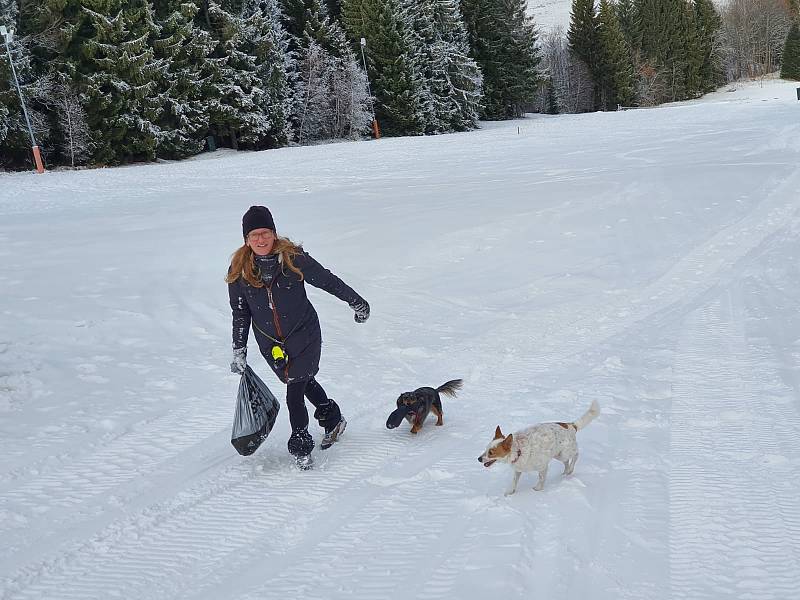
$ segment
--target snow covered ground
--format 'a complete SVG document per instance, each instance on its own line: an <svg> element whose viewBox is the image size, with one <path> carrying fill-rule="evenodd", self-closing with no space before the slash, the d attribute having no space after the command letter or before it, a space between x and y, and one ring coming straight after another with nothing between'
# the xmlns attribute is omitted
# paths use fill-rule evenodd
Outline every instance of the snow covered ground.
<svg viewBox="0 0 800 600"><path fill-rule="evenodd" d="M569 28L571 11L572 0L528 0L528 14L533 16L535 23L540 31L544 32L554 27L561 26L565 31Z"/></svg>
<svg viewBox="0 0 800 600"><path fill-rule="evenodd" d="M566 32L569 28L572 4L572 0L528 0L528 14L532 15L536 24L541 32L545 32L551 29L559 26ZM715 0L715 4L719 7L724 6L728 0Z"/></svg>
<svg viewBox="0 0 800 600"><path fill-rule="evenodd" d="M617 600L796 599L800 583L800 113L794 84L771 81L656 110L549 117L488 125L474 133L208 156L194 161L93 171L3 175L0 186L0 599L451 599L519 598ZM271 206L280 232L298 241L372 302L372 318L357 326L347 305L311 288L326 339L319 378L351 422L345 436L310 473L297 472L287 455L288 420L284 409L272 434L255 456L240 458L228 442L238 379L230 373L230 315L223 278L230 253L240 244L240 216L254 202ZM540 421L576 419L596 398L603 414L579 435L582 456L568 479L554 463L544 492L533 492L534 475L524 476L516 496L503 497L512 473L501 464L487 471L476 461L498 424L512 431ZM458 377L466 381L460 396L444 403L445 424L412 436L406 426L390 431L383 426L399 392ZM250 362L282 394L253 347Z"/></svg>

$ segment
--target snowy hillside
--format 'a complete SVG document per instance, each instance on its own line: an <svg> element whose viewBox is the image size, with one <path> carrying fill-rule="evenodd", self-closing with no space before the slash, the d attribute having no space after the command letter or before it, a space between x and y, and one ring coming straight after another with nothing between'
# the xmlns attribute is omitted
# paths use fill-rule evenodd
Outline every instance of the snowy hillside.
<svg viewBox="0 0 800 600"><path fill-rule="evenodd" d="M569 28L572 0L528 0L528 14L532 15L536 24L540 31L545 31L554 27L561 26L565 31Z"/></svg>
<svg viewBox="0 0 800 600"><path fill-rule="evenodd" d="M794 599L800 586L800 107L793 83L767 82L677 105L629 112L537 117L490 125L475 133L207 156L194 161L92 171L3 175L0 186L0 599L373 600L523 598L594 600ZM288 419L284 408L268 441L249 459L236 455L229 441L238 378L230 374L230 313L224 276L231 252L241 243L240 215L253 202L270 205L280 232L298 241L372 303L372 318L357 326L348 307L320 290L308 289L321 318L325 342L319 378L351 423L345 435L309 473L295 470L286 451ZM512 474L503 464L485 470L477 460L498 425L511 432L541 421L572 421L597 399L602 415L578 435L582 455L571 478L554 462L543 492L532 491L536 477L524 474L516 496L503 496ZM383 425L399 392L460 377L466 382L457 399L444 399L444 427L426 426L418 436ZM251 342L250 362L280 396L285 389L272 378Z"/></svg>
<svg viewBox="0 0 800 600"><path fill-rule="evenodd" d="M528 0L528 13L534 17L534 20L540 31L544 32L555 27L560 26L566 31L569 29L572 0ZM718 7L723 6L727 0L714 0Z"/></svg>

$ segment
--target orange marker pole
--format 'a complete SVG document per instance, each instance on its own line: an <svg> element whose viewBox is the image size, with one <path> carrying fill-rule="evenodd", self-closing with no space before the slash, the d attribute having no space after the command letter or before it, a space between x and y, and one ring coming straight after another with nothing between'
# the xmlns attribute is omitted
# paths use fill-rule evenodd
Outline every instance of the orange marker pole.
<svg viewBox="0 0 800 600"><path fill-rule="evenodd" d="M0 34L4 39L9 63L13 76L14 81L18 92L20 103L25 119L30 137L38 174L44 173L44 168L42 164L39 148L36 143L22 92L19 83L15 67L10 49L10 45L14 37L14 33L13 29L7 29L5 25L0 25Z"/></svg>
<svg viewBox="0 0 800 600"><path fill-rule="evenodd" d="M374 105L374 98L372 97L369 79L369 74L365 57L365 54L364 50L366 46L366 40L363 36L360 40L360 44L364 71L366 77L367 89L370 100L371 110L373 118L372 125L372 131L374 139L380 139L380 131L375 114Z"/></svg>
<svg viewBox="0 0 800 600"><path fill-rule="evenodd" d="M43 174L45 171L41 157L40 150L38 146L33 146L32 149L37 173Z"/></svg>

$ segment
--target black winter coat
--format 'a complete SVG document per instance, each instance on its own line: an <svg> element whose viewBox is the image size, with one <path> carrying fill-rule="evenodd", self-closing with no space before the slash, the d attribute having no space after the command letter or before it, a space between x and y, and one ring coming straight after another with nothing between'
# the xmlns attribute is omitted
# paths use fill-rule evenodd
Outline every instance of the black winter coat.
<svg viewBox="0 0 800 600"><path fill-rule="evenodd" d="M351 305L363 300L356 292L304 251L294 258L294 264L303 272L303 279L276 260L278 256L256 257L257 264L261 267L265 286L260 288L254 287L241 277L229 285L229 295L233 318L233 348L246 347L251 324L261 352L276 374L285 383L306 380L318 373L322 340L318 314L306 296L305 282L324 290ZM284 368L277 367L272 357L272 347L277 344L281 345L288 358L288 365ZM271 273L263 271L271 269Z"/></svg>

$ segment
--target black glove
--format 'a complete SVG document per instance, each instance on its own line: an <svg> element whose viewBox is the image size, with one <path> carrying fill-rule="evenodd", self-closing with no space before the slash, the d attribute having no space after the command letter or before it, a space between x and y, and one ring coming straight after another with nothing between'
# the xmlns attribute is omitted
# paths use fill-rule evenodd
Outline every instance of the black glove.
<svg viewBox="0 0 800 600"><path fill-rule="evenodd" d="M349 306L355 311L354 319L356 323L364 323L369 317L370 313L370 309L369 305L366 300L362 299L358 299Z"/></svg>

